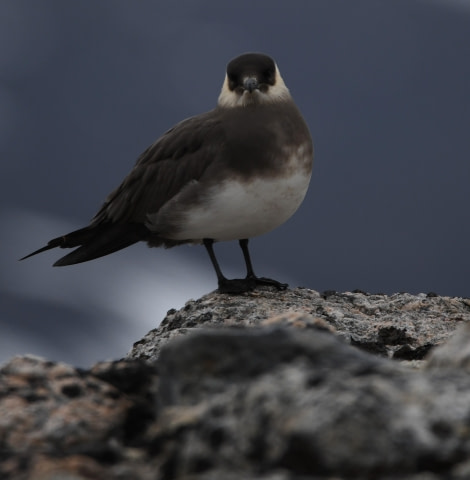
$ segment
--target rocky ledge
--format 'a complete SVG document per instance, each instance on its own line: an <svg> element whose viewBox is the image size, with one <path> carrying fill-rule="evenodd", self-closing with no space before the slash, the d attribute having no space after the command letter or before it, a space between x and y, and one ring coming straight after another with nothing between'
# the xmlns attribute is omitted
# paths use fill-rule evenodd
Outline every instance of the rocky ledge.
<svg viewBox="0 0 470 480"><path fill-rule="evenodd" d="M422 294L371 295L360 292L338 293L296 289L279 292L266 289L239 296L209 294L177 311L170 311L159 327L145 336L122 361L99 363L87 371L29 356L15 357L0 369L0 478L52 480L110 479L163 480L242 479L263 480L348 479L421 480L470 479L470 300Z"/></svg>

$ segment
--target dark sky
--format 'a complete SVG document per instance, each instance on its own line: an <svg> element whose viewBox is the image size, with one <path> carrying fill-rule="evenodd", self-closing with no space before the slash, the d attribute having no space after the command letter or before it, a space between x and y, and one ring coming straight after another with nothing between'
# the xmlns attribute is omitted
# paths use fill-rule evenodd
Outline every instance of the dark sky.
<svg viewBox="0 0 470 480"><path fill-rule="evenodd" d="M209 110L215 105L228 60L245 51L261 51L274 57L311 130L317 152L309 195L295 217L275 231L252 241L252 254L257 274L322 291L362 289L371 292L432 292L453 296L469 296L469 204L470 158L470 2L446 0L319 0L222 2L214 0L168 2L111 0L70 2L59 0L7 0L0 3L0 221L0 360L27 352L87 365L104 358L118 358L162 319L166 310L216 288L216 279L203 247L186 247L170 250L150 250L141 245L88 264L61 269L50 268L61 252L50 252L21 263L16 260L56 236L85 225L105 198L131 168L137 156L164 131L183 118ZM216 245L227 275L242 275L243 261L236 244Z"/></svg>

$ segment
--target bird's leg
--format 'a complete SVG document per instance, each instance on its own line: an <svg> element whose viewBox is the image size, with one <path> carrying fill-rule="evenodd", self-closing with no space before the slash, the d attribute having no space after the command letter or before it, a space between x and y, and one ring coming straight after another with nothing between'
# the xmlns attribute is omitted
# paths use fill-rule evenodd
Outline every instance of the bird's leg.
<svg viewBox="0 0 470 480"><path fill-rule="evenodd" d="M217 276L218 282L218 289L220 293L239 294L253 290L256 286L256 282L252 279L244 278L246 279L227 279L223 274L215 255L213 247L214 239L203 239L204 246L205 246Z"/></svg>
<svg viewBox="0 0 470 480"><path fill-rule="evenodd" d="M273 286L280 290L285 290L289 284L281 283L275 280L263 277L260 278L255 275L252 264L249 252L248 245L248 239L242 239L238 241L242 250L246 266L247 272L246 279L250 281L254 281L256 285L262 285Z"/></svg>
<svg viewBox="0 0 470 480"><path fill-rule="evenodd" d="M214 240L210 239L203 239L204 246L205 246L208 253L211 261L216 273L219 284L224 281L227 280L223 274L221 270L217 260L214 252L213 247Z"/></svg>

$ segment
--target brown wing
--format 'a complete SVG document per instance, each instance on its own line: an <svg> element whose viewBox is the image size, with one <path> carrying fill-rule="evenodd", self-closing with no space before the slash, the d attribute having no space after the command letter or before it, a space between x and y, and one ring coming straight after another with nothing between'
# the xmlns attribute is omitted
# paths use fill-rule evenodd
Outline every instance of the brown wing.
<svg viewBox="0 0 470 480"><path fill-rule="evenodd" d="M146 221L148 214L155 213L170 199L174 196L186 185L193 180L199 180L206 169L214 159L215 152L223 140L223 131L217 110L212 111L184 120L168 131L141 154L132 170L125 178L119 187L110 194L92 221L92 225L103 223L142 223Z"/></svg>
<svg viewBox="0 0 470 480"><path fill-rule="evenodd" d="M150 233L145 225L149 214L157 213L162 206L191 182L198 181L213 161L224 140L224 134L217 110L184 120L167 132L144 152L138 159L134 167L118 188L113 191L88 226L53 239L45 246L24 257L24 259L53 248L70 248L79 247L57 261L54 266L62 266L85 262L111 253L143 240L148 241ZM156 239L151 243L157 247L162 244L162 239Z"/></svg>

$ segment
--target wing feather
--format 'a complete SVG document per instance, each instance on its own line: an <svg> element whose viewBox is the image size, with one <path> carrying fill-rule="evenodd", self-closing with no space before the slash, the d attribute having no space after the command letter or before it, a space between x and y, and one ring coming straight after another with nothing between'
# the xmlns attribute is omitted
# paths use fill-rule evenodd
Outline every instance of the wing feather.
<svg viewBox="0 0 470 480"><path fill-rule="evenodd" d="M214 150L214 143L220 144L223 140L223 131L217 110L213 110L204 114L184 120L168 131L140 155L131 171L125 178L119 187L109 194L103 205L93 219L91 224L108 223L123 223L127 222L142 223L146 222L148 214L155 213L168 201L177 194L191 181L199 180L214 158L211 154Z"/></svg>

